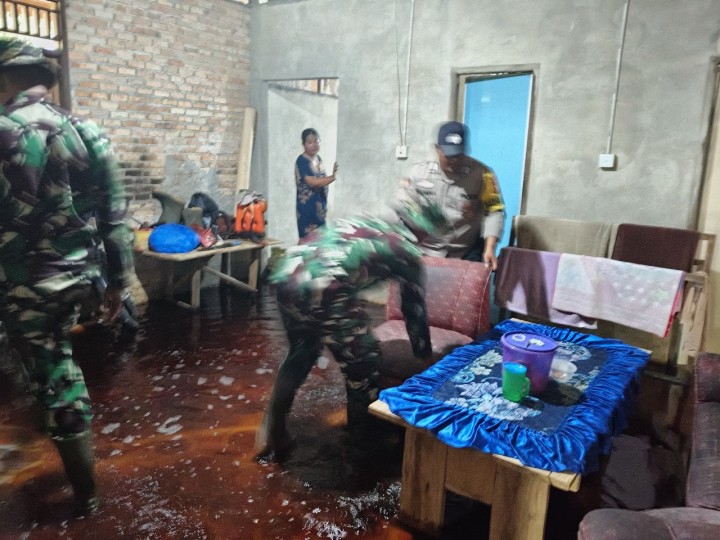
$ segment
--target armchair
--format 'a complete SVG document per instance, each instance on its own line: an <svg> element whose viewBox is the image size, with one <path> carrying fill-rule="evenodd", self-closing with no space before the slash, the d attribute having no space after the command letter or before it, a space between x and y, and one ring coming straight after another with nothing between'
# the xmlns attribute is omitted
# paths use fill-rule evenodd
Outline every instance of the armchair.
<svg viewBox="0 0 720 540"><path fill-rule="evenodd" d="M579 525L578 540L699 540L720 538L720 427L720 354L701 353L695 363L695 395L693 428L689 469L686 488L686 506L638 511L619 509L596 509L587 514Z"/></svg>
<svg viewBox="0 0 720 540"><path fill-rule="evenodd" d="M471 342L490 328L490 268L481 263L462 260L431 257L423 257L426 276L426 300L433 353L433 362L437 361L457 347ZM382 357L380 371L382 388L395 386L430 366L413 356L401 309L399 284L392 282L389 289L386 311L386 321L374 328L374 335L379 340Z"/></svg>

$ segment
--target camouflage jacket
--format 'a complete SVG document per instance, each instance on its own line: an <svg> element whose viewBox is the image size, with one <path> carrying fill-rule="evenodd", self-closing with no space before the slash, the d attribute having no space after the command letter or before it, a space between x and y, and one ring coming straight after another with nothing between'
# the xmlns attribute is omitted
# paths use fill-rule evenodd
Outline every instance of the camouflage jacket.
<svg viewBox="0 0 720 540"><path fill-rule="evenodd" d="M430 354L431 347L424 293L424 276L420 249L413 244L411 233L402 225L394 225L378 219L362 217L340 221L335 227L318 229L306 237L307 242L290 248L271 276L271 281L291 287L295 292L294 297L305 304L308 310L335 302L338 297L355 297L359 291L381 281L392 279L397 280L401 286L402 310L414 353L418 358Z"/></svg>
<svg viewBox="0 0 720 540"><path fill-rule="evenodd" d="M119 178L117 164L109 140L94 123L77 118L46 100L44 93L22 92L0 108L0 286L28 285L38 294L51 294L97 275L100 267L96 256L98 240L102 240L107 260L106 276L109 284L125 287L133 270L132 233L124 222L126 204L124 188ZM95 218L95 227L88 223L89 216Z"/></svg>

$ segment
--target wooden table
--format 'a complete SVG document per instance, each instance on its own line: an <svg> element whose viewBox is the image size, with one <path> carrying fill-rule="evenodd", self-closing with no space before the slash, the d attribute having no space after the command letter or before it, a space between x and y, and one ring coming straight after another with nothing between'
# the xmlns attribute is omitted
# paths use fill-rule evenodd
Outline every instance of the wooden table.
<svg viewBox="0 0 720 540"><path fill-rule="evenodd" d="M441 442L429 431L414 427L390 411L386 403L379 400L369 405L369 413L406 428L400 499L400 520L427 533L438 535L442 529L445 504L445 490L491 505L490 540L537 540L543 538L550 487L576 492L580 489L581 474L551 472L522 465L519 460L466 448L453 448Z"/></svg>
<svg viewBox="0 0 720 540"><path fill-rule="evenodd" d="M217 248L203 249L198 249L185 253L161 253L147 250L140 253L144 256L169 263L165 280L165 292L166 298L173 300L179 305L192 309L197 309L200 305L200 290L202 274L204 272L214 275L224 282L248 292L257 292L260 270L260 256L263 248L281 244L281 240L267 239L261 243L257 243L247 240L241 240L240 243ZM175 263L184 262L194 260L204 260L204 265L194 271L191 278L191 304L174 300L174 291L181 280L176 280L175 273ZM230 254L239 252L249 252L250 260L247 283L237 280L230 275ZM211 268L208 264L213 257L221 254L221 271ZM229 240L228 243L237 241Z"/></svg>

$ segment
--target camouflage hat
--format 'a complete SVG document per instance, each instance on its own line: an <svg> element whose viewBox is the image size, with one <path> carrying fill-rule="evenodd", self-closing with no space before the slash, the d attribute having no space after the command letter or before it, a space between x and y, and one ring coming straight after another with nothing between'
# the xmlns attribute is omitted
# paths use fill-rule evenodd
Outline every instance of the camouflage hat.
<svg viewBox="0 0 720 540"><path fill-rule="evenodd" d="M47 61L42 50L19 38L3 36L0 36L0 67L40 64L44 65Z"/></svg>
<svg viewBox="0 0 720 540"><path fill-rule="evenodd" d="M44 69L49 76L45 84L49 87L54 86L58 81L60 74L60 68L56 61L47 57L48 53L42 49L33 45L28 42L16 37L0 36L0 72L6 69L27 66L38 66Z"/></svg>

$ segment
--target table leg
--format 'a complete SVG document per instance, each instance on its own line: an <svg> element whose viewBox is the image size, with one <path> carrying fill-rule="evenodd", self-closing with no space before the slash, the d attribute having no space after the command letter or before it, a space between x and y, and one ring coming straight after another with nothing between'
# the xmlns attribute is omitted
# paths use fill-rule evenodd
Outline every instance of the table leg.
<svg viewBox="0 0 720 540"><path fill-rule="evenodd" d="M259 281L260 263L262 249L254 249L250 251L250 262L248 270L248 284L252 289L257 289L258 279Z"/></svg>
<svg viewBox="0 0 720 540"><path fill-rule="evenodd" d="M200 307L200 295L202 272L202 268L197 270L193 274L191 284L191 306L194 310Z"/></svg>
<svg viewBox="0 0 720 540"><path fill-rule="evenodd" d="M175 279L174 274L174 270L175 264L172 262L167 262L165 266L167 267L167 275L165 285L165 296L167 300L174 300L174 281Z"/></svg>
<svg viewBox="0 0 720 540"><path fill-rule="evenodd" d="M490 534L490 540L538 540L543 538L548 504L550 486L546 478L515 466L498 464L496 468L496 476L491 511Z"/></svg>
<svg viewBox="0 0 720 540"><path fill-rule="evenodd" d="M445 505L445 486L447 447L431 435L416 429L410 428L406 430L402 474L402 483L400 497L400 516L401 520L416 528L428 533L435 535L439 534L443 524Z"/></svg>

